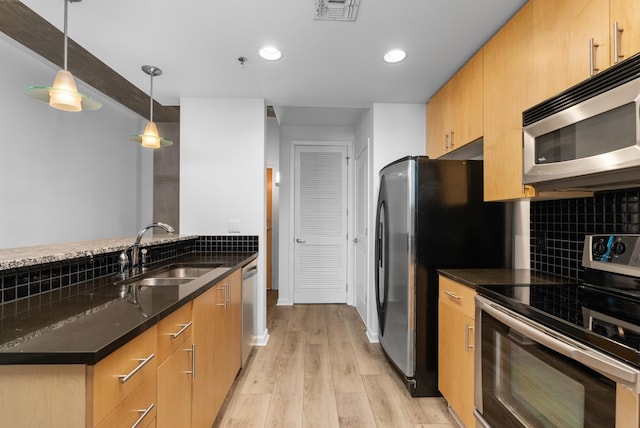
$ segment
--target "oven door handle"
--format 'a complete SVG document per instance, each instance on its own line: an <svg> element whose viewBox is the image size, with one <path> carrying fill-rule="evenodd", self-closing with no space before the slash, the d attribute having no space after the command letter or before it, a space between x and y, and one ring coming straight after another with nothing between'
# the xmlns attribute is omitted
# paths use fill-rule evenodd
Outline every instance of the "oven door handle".
<svg viewBox="0 0 640 428"><path fill-rule="evenodd" d="M631 388L636 392L640 392L640 382L638 382L638 371L634 370L599 352L581 348L579 344L552 330L531 321L514 312L495 304L480 296L476 296L476 303L479 308L507 326L514 329L520 333L542 345L559 353L575 360L609 378L618 383L622 383Z"/></svg>

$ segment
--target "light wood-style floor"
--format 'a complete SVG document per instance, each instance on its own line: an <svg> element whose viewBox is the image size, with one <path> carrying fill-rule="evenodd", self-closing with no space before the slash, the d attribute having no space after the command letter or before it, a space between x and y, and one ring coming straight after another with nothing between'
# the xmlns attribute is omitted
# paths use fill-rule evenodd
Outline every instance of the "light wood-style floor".
<svg viewBox="0 0 640 428"><path fill-rule="evenodd" d="M277 291L268 291L267 321L270 337L267 347L256 347L246 366L240 373L213 427L367 427L426 427L435 428L454 427L443 398L412 398L388 363L379 345L369 343L365 334L365 327L354 307L343 305L300 305L280 307L274 305Z"/></svg>

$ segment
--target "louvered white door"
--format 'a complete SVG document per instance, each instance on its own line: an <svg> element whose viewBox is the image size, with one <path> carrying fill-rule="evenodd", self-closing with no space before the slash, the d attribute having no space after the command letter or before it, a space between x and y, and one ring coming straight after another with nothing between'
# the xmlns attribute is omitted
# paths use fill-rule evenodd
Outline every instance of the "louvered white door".
<svg viewBox="0 0 640 428"><path fill-rule="evenodd" d="M295 158L294 249L294 303L346 303L347 267L347 163L348 149L347 145L295 145Z"/></svg>

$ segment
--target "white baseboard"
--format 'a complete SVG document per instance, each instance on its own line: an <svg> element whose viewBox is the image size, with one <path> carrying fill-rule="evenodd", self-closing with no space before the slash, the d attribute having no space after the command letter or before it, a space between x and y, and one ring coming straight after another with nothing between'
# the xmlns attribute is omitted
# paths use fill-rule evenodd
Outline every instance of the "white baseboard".
<svg viewBox="0 0 640 428"><path fill-rule="evenodd" d="M266 330L260 335L255 337L255 346L266 346L268 342L269 338L269 336L268 329L264 329Z"/></svg>
<svg viewBox="0 0 640 428"><path fill-rule="evenodd" d="M291 306L294 304L292 300L288 299L283 299L279 298L276 305L279 306Z"/></svg>
<svg viewBox="0 0 640 428"><path fill-rule="evenodd" d="M366 333L367 338L368 338L370 343L379 343L378 333L373 333L369 330L367 330Z"/></svg>

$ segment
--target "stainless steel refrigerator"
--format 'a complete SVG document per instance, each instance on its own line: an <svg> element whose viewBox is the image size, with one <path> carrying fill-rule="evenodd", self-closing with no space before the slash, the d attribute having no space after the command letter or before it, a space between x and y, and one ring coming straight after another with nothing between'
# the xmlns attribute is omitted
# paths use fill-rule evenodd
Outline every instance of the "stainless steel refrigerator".
<svg viewBox="0 0 640 428"><path fill-rule="evenodd" d="M396 368L413 396L438 396L437 364L438 324L438 268L483 268L508 267L511 263L511 204L495 202L483 203L483 163L479 160L431 160L423 156L401 158L380 170L380 185L376 217L376 252L375 287L379 326L379 340L386 355Z"/></svg>

